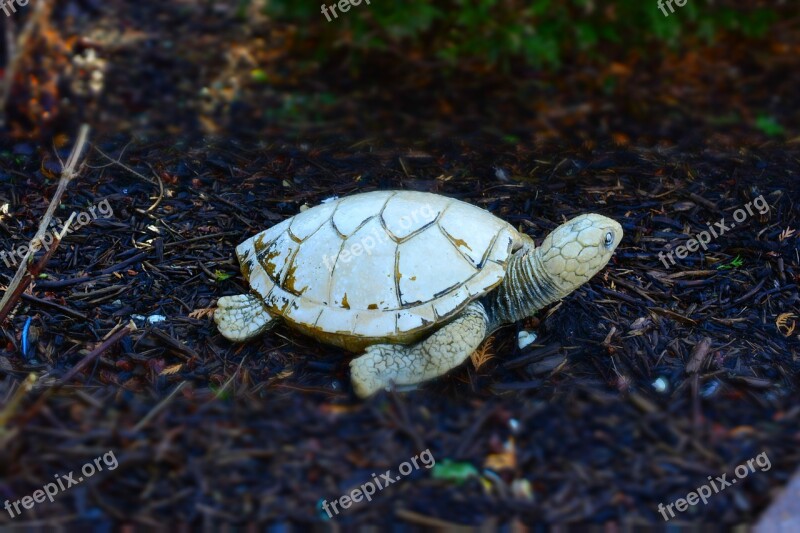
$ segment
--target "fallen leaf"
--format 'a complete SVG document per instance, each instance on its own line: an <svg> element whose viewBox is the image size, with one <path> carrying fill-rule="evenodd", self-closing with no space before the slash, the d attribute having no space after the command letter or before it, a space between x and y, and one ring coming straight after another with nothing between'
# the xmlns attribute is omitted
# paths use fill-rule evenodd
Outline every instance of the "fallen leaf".
<svg viewBox="0 0 800 533"><path fill-rule="evenodd" d="M492 340L493 339L489 338L477 349L472 353L470 357L473 364L476 370L480 369L486 362L494 357L491 353L492 345Z"/></svg>
<svg viewBox="0 0 800 533"><path fill-rule="evenodd" d="M778 329L784 336L789 337L794 332L796 324L794 320L791 321L791 325L789 325L789 320L797 318L794 314L786 312L782 314L777 317L776 321L776 325Z"/></svg>
<svg viewBox="0 0 800 533"><path fill-rule="evenodd" d="M215 312L215 308L201 308L189 313L189 317L196 319L204 318L209 316L213 316L214 312Z"/></svg>
<svg viewBox="0 0 800 533"><path fill-rule="evenodd" d="M180 371L183 366L183 362L178 364L174 365L164 368L159 374L159 376L172 375Z"/></svg>
<svg viewBox="0 0 800 533"><path fill-rule="evenodd" d="M434 465L431 475L432 479L442 479L455 482L460 485L470 477L479 475L478 471L471 463L465 462L457 462L447 459L445 459Z"/></svg>
<svg viewBox="0 0 800 533"><path fill-rule="evenodd" d="M500 453L490 455L485 459L484 467L495 471L499 471L505 469L516 469L516 452L513 439L510 439L504 446L504 450Z"/></svg>

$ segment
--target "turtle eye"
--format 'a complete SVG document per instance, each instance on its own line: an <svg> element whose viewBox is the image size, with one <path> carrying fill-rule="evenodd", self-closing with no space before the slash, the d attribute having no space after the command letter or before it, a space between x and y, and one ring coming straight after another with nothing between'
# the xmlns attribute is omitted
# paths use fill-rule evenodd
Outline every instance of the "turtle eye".
<svg viewBox="0 0 800 533"><path fill-rule="evenodd" d="M613 243L614 239L613 233L609 231L609 232L606 233L604 243L607 248L610 248Z"/></svg>

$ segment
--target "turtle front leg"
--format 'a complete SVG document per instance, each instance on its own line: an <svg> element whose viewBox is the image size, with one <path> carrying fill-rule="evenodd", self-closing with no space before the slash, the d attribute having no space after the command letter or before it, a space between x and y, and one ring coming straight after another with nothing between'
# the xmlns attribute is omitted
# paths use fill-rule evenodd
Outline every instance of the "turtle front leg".
<svg viewBox="0 0 800 533"><path fill-rule="evenodd" d="M260 299L250 294L241 294L232 296L225 296L218 299L217 306L214 315L214 319L221 334L231 341L241 342L252 338L266 331L276 323L276 319L269 314Z"/></svg>
<svg viewBox="0 0 800 533"><path fill-rule="evenodd" d="M393 383L401 385L417 384L442 375L459 365L475 351L484 339L488 330L488 318L482 304L473 302L454 320L434 333L422 342L411 346L380 344L369 346L364 354L350 362L351 377L356 394L364 398Z"/></svg>

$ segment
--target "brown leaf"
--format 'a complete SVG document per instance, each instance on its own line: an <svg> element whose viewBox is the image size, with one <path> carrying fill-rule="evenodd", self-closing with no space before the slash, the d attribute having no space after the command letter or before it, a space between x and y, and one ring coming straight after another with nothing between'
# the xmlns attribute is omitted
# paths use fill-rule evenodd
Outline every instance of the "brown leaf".
<svg viewBox="0 0 800 533"><path fill-rule="evenodd" d="M165 368L159 373L159 376L171 375L176 373L180 371L183 367L183 363L179 363Z"/></svg>
<svg viewBox="0 0 800 533"><path fill-rule="evenodd" d="M214 312L215 312L215 308L201 308L193 311L189 313L189 317L196 319L204 318L208 316L213 316Z"/></svg>
<svg viewBox="0 0 800 533"><path fill-rule="evenodd" d="M788 320L797 318L794 314L786 312L782 314L777 317L776 321L776 325L778 329L783 335L787 337L791 336L795 329L796 324L794 320L791 320L791 326Z"/></svg>
<svg viewBox="0 0 800 533"><path fill-rule="evenodd" d="M500 471L506 469L515 469L517 464L514 440L510 439L503 447L504 449L502 452L488 455L485 460L484 467L496 471Z"/></svg>
<svg viewBox="0 0 800 533"><path fill-rule="evenodd" d="M475 352L473 352L470 357L472 362L476 370L480 369L486 362L494 357L491 353L492 343L492 339L488 338Z"/></svg>
<svg viewBox="0 0 800 533"><path fill-rule="evenodd" d="M699 341L695 346L685 370L689 374L695 374L700 370L704 363L710 350L712 342L710 338L706 337Z"/></svg>

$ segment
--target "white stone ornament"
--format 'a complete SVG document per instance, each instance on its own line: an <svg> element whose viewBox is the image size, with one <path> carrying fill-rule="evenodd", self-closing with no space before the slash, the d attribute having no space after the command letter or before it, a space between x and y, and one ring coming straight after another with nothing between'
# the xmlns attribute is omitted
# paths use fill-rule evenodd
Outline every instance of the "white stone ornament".
<svg viewBox="0 0 800 533"><path fill-rule="evenodd" d="M487 211L461 201L434 194L408 191L376 191L332 200L306 210L244 241L235 249L245 278L250 284L251 294L221 297L214 317L220 331L229 340L244 341L264 332L281 318L291 327L327 343L366 354L350 362L356 392L363 397L392 384L408 386L440 375L463 362L485 337L502 324L516 321L565 296L605 266L623 235L619 223L599 215L582 215L560 226L547 237L540 248L535 248L532 239ZM605 242L610 232L612 243Z"/></svg>

